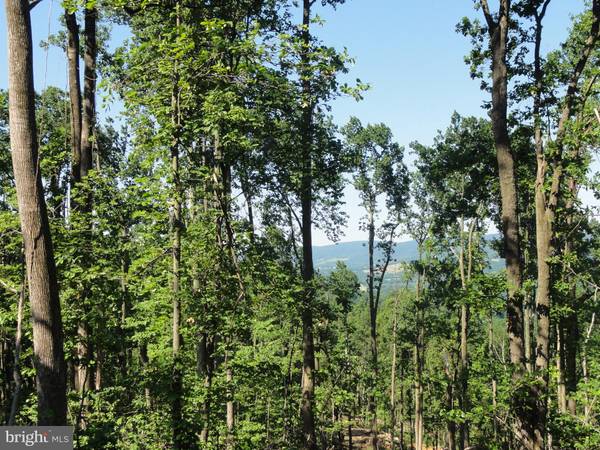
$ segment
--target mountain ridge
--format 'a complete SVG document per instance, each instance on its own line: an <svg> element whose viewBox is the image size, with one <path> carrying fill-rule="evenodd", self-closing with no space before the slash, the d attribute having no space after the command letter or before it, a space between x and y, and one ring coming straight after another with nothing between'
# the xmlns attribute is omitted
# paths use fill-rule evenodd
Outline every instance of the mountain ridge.
<svg viewBox="0 0 600 450"><path fill-rule="evenodd" d="M333 271L338 261L345 262L350 269L358 276L360 282L364 283L368 268L368 241L362 240L355 240L317 246L313 246L313 255L315 268L323 275L327 275ZM401 271L398 267L400 263L416 260L418 256L418 249L416 241L411 240L394 243L394 251L386 279L386 284L395 284L401 282ZM490 271L497 271L504 267L503 260L491 246L491 241L498 238L499 234L489 234L485 236L486 248L490 263ZM376 261L383 256L382 251L376 247L374 256Z"/></svg>

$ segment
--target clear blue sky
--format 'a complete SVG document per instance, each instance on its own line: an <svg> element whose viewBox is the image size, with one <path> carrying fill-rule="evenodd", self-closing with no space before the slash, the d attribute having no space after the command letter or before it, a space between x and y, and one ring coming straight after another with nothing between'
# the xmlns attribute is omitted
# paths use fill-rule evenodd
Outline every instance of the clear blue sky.
<svg viewBox="0 0 600 450"><path fill-rule="evenodd" d="M484 115L481 105L487 95L479 90L479 82L470 78L463 60L469 49L469 40L454 32L456 23L464 16L479 17L482 12L473 10L473 0L349 0L335 10L318 6L317 13L326 20L325 25L315 30L326 43L340 49L345 47L357 61L347 78L349 82L358 78L371 84L372 88L360 103L346 97L336 100L333 106L334 121L343 125L352 114L364 122L384 122L390 126L398 142L406 146L415 139L430 144L437 131L446 127L451 114L455 110L464 115ZM66 63L64 53L56 48L48 50L46 71L46 54L37 44L47 38L49 26L51 34L60 28L59 17L62 12L60 0L45 0L32 11L33 36L35 51L35 84L38 91L46 84L66 88ZM566 37L571 15L583 9L583 0L554 0L550 5L545 23L544 51L554 48ZM362 214L355 191L348 187L346 194L347 210L350 217L343 241L362 240L367 236L357 226ZM0 61L6 61L6 28L3 6L0 10ZM113 31L111 45L118 45L127 35L126 30L120 27ZM7 87L7 70L5 65L0 71L0 88ZM327 244L328 240L323 233L315 231L315 245Z"/></svg>

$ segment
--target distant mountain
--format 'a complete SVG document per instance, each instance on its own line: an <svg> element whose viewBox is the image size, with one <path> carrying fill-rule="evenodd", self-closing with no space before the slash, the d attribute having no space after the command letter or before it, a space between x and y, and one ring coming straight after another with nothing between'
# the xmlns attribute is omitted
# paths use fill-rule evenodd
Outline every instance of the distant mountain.
<svg viewBox="0 0 600 450"><path fill-rule="evenodd" d="M358 276L361 283L365 284L368 267L368 241L353 241L313 247L313 255L315 268L325 275L329 274L336 266L337 261L343 261ZM388 288L397 287L402 280L400 263L416 260L418 256L418 250L416 241L406 241L395 244L394 252L385 283ZM504 266L503 261L490 245L486 245L492 271L501 270ZM382 257L382 252L376 248L375 261ZM485 239L489 242L499 237L496 235L488 235Z"/></svg>

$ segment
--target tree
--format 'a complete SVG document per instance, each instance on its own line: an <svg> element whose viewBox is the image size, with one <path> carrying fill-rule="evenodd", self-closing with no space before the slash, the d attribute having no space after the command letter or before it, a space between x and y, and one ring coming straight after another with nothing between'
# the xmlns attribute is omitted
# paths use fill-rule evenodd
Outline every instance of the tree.
<svg viewBox="0 0 600 450"><path fill-rule="evenodd" d="M488 205L492 204L493 181L496 176L493 158L493 141L489 122L471 117L464 118L455 112L451 119L451 123L445 133L439 133L431 147L416 143L411 144L418 157L417 167L430 194L435 225L436 233L440 238L445 235L456 237L457 249L451 248L456 259L463 298L458 315L460 326L460 355L458 371L459 404L463 414L468 415L470 409L468 388L469 378L469 355L468 344L470 313L470 306L467 299L474 274L475 259L480 250L476 234L482 226L487 214ZM463 449L469 446L468 420L463 420L459 425L459 448Z"/></svg>
<svg viewBox="0 0 600 450"><path fill-rule="evenodd" d="M413 207L409 213L405 223L407 232L417 243L417 259L411 262L416 275L415 296L414 300L415 308L415 327L413 339L414 383L413 392L414 406L414 426L415 446L416 450L422 450L424 446L424 399L423 375L425 363L425 321L426 301L424 293L428 275L427 270L427 241L430 236L432 224L432 213L427 202L428 197L422 178L418 173L413 176L411 187L411 199L413 203Z"/></svg>
<svg viewBox="0 0 600 450"><path fill-rule="evenodd" d="M538 374L538 396L537 419L535 431L535 449L543 449L547 438L547 406L548 374L550 355L550 315L552 278L550 260L554 252L556 214L563 188L563 167L566 130L576 104L580 86L579 80L600 36L600 2L594 1L592 7L592 20L589 33L582 44L579 56L575 61L567 86L567 90L561 105L555 140L545 147L542 138L541 101L543 85L543 71L540 52L542 21L548 2L543 3L540 10L534 9L535 27L534 81L535 89L533 113L537 167L535 190L536 218L537 275L536 308L538 327L536 343L536 370ZM551 170L549 191L546 180Z"/></svg>
<svg viewBox="0 0 600 450"><path fill-rule="evenodd" d="M402 214L407 202L408 192L408 181L407 170L403 162L403 148L393 141L391 130L383 124L363 126L358 118L351 118L343 130L351 152L357 160L357 173L354 177L354 185L359 193L362 204L366 212L366 227L368 231L368 248L369 270L367 280L371 337L371 360L373 375L370 398L371 430L371 447L377 448L378 435L376 393L379 370L377 343L377 317L384 278L393 255L395 233L400 223ZM388 215L386 222L376 230L376 220L378 213L378 201L381 196L385 196ZM383 257L376 267L374 260L375 242L376 233L382 240L376 245L382 249Z"/></svg>
<svg viewBox="0 0 600 450"><path fill-rule="evenodd" d="M522 286L522 264L518 210L518 198L515 161L511 146L508 123L508 84L511 73L508 66L509 50L508 40L511 21L511 0L500 0L497 15L492 14L487 0L481 0L475 3L482 9L487 29L475 26L465 19L459 29L466 35L470 34L476 43L477 37L487 34L489 51L491 62L491 110L490 114L496 150L501 204L501 217L504 246L503 251L506 264L508 297L507 302L507 321L510 344L511 361L514 367L515 380L518 384L525 372ZM534 440L532 418L528 412L529 408L523 404L523 398L530 395L523 393L515 397L515 433L525 448L532 448ZM486 53L477 43L470 57L472 64L472 75L476 74L477 67L485 60Z"/></svg>
<svg viewBox="0 0 600 450"><path fill-rule="evenodd" d="M34 358L38 397L38 425L65 425L67 412L66 393L66 375L63 348L63 331L55 264L39 165L35 116L31 27L29 5L26 0L6 1L6 10L9 52L9 123L13 166L23 238L29 295L33 320Z"/></svg>

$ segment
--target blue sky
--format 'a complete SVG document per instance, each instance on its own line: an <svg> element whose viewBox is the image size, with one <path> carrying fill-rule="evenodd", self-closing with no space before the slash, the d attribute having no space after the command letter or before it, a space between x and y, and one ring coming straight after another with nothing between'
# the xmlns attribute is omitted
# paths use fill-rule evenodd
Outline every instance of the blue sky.
<svg viewBox="0 0 600 450"><path fill-rule="evenodd" d="M364 122L383 122L390 126L398 142L406 146L415 139L430 144L438 130L445 128L453 111L457 111L463 115L485 115L480 105L487 96L479 90L479 82L471 79L463 59L469 48L468 40L454 31L456 23L464 16L479 17L482 12L473 10L473 0L348 0L336 9L318 6L316 13L327 22L314 30L326 43L340 49L346 47L356 62L347 78L348 83L357 78L371 84L372 88L360 103L348 98L340 98L333 103L333 116L338 125L344 124L353 114ZM32 23L34 46L35 86L38 91L48 84L66 88L66 63L64 53L54 47L46 53L38 44L60 28L59 17L62 13L60 0L45 0L32 11ZM550 5L545 22L544 50L553 49L566 37L571 15L583 10L583 0L554 0ZM358 228L362 213L356 193L348 187L345 198L349 221L342 241L363 240L367 235ZM6 20L3 6L0 10L0 61L6 61ZM128 34L122 26L113 30L111 46L118 45ZM316 246L329 243L323 232L316 230L314 240ZM7 87L7 69L5 65L0 71L0 88ZM114 105L109 115L117 109Z"/></svg>

